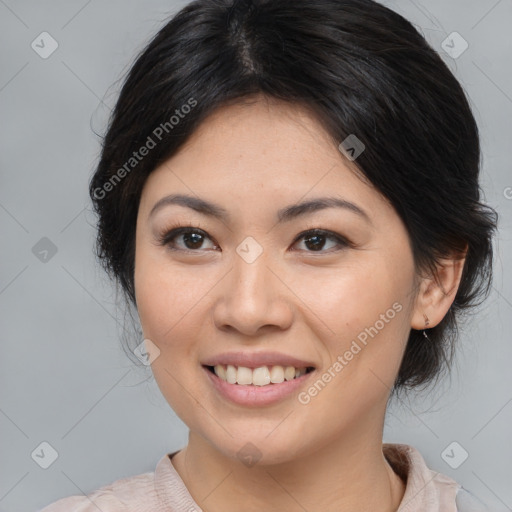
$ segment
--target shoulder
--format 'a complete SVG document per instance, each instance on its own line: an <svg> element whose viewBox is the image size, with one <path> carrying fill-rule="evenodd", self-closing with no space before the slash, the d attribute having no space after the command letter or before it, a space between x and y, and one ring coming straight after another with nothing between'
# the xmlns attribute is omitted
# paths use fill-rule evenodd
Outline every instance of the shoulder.
<svg viewBox="0 0 512 512"><path fill-rule="evenodd" d="M91 512L100 510L103 512L117 512L123 510L123 503L108 491L98 490L86 496L71 496L60 499L38 511L39 512Z"/></svg>
<svg viewBox="0 0 512 512"><path fill-rule="evenodd" d="M403 444L393 444L385 443L382 448L386 458L394 470L406 483L406 490L399 508L399 512L415 512L419 510L426 512L489 512L488 507L467 490L449 476L433 470L428 467L424 459L418 450L412 446Z"/></svg>
<svg viewBox="0 0 512 512"><path fill-rule="evenodd" d="M154 472L149 472L141 474L119 479L86 495L76 495L63 498L53 503L38 511L39 512L98 512L99 509L103 512L127 512L138 509L130 506L136 507L141 503L150 503L155 491L153 483L154 479Z"/></svg>

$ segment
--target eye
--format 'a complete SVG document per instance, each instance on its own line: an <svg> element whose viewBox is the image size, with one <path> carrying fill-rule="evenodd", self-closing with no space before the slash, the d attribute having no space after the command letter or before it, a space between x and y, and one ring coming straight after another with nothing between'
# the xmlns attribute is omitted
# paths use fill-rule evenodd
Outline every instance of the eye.
<svg viewBox="0 0 512 512"><path fill-rule="evenodd" d="M197 252L197 250L202 248L205 239L210 239L206 233L201 229L189 227L180 227L166 232L158 238L158 243L168 247L172 250L185 250ZM176 240L180 241L184 244L180 246L176 242ZM213 244L214 250L217 246Z"/></svg>
<svg viewBox="0 0 512 512"><path fill-rule="evenodd" d="M158 243L169 248L170 250L198 252L201 249L208 249L204 247L205 240L211 240L207 233L201 229L190 226L186 227L180 227L168 230L158 237ZM347 239L333 232L320 229L312 229L303 232L294 240L293 246L303 239L306 247L306 252L325 252L329 253L341 250L352 245ZM341 247L340 249L330 250L324 250L329 240L332 242L331 247ZM218 245L212 243L209 249L218 249Z"/></svg>
<svg viewBox="0 0 512 512"><path fill-rule="evenodd" d="M326 244L326 240L335 241L334 246L338 245L344 248L351 245L349 241L343 237L333 232L320 229L313 229L302 233L295 240L294 244L303 239L306 246L309 250L306 252L336 252L332 251L322 250Z"/></svg>

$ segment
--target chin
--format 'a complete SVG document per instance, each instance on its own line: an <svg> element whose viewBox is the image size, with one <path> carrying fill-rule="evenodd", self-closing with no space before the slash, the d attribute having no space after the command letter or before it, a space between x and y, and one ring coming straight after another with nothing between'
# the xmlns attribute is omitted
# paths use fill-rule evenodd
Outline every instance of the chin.
<svg viewBox="0 0 512 512"><path fill-rule="evenodd" d="M285 428L279 432L266 429L251 429L230 430L232 437L223 431L221 437L215 435L201 434L206 439L212 448L227 458L240 462L250 468L255 465L266 466L289 463L307 451L307 447L303 446L303 437L295 440Z"/></svg>

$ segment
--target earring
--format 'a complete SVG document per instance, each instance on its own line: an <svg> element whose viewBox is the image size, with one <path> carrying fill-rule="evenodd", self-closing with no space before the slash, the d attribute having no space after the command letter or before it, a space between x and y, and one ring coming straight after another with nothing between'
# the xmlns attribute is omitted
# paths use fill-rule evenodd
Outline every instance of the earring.
<svg viewBox="0 0 512 512"><path fill-rule="evenodd" d="M427 328L430 322L429 321L428 317L423 313L423 314L425 321L425 328ZM426 339L430 341L425 331L426 330L423 330L423 334Z"/></svg>

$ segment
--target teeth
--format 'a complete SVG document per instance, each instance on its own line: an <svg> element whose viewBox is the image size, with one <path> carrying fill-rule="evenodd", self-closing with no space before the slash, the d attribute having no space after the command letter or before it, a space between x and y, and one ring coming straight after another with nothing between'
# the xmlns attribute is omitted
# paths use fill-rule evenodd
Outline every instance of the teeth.
<svg viewBox="0 0 512 512"><path fill-rule="evenodd" d="M253 378L253 372L251 369L244 367L238 367L237 374L237 381L236 379L237 384L243 385L247 385L252 384Z"/></svg>
<svg viewBox="0 0 512 512"><path fill-rule="evenodd" d="M268 384L271 382L269 369L265 366L254 369L251 373L252 373L252 385L263 386ZM240 372L240 367L239 370Z"/></svg>
<svg viewBox="0 0 512 512"><path fill-rule="evenodd" d="M231 384L235 384L237 380L237 370L234 366L230 365L228 365L226 371L226 381ZM220 378L222 378L222 376L218 374L216 375Z"/></svg>
<svg viewBox="0 0 512 512"><path fill-rule="evenodd" d="M227 380L226 370L223 365L216 365L214 368L214 370L217 376L218 376L223 380Z"/></svg>
<svg viewBox="0 0 512 512"><path fill-rule="evenodd" d="M278 365L270 367L264 366L253 369L245 367L236 367L232 365L215 365L214 370L215 374L221 379L231 384L265 386L272 383L277 384L285 381L290 381L307 373L307 368L296 368L292 366L283 367Z"/></svg>
<svg viewBox="0 0 512 512"><path fill-rule="evenodd" d="M273 366L270 372L270 381L273 383L282 383L284 380L284 368L281 366Z"/></svg>
<svg viewBox="0 0 512 512"><path fill-rule="evenodd" d="M284 376L285 380L289 381L294 379L295 377L296 372L294 367L293 366L289 366L285 368L284 372Z"/></svg>

